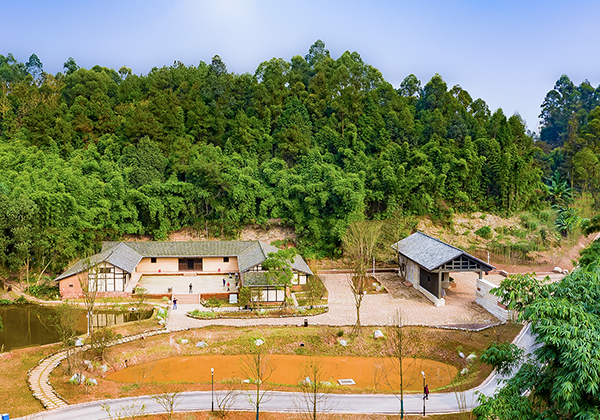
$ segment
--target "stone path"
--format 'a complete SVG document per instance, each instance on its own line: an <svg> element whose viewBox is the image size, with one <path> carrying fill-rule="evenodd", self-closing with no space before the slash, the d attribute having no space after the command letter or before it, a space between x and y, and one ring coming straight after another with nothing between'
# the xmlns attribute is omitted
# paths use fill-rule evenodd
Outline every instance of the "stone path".
<svg viewBox="0 0 600 420"><path fill-rule="evenodd" d="M31 369L28 375L28 380L29 386L35 398L39 400L46 409L53 409L69 405L61 398L57 394L50 383L49 378L51 373L67 356L66 351L61 351L50 356L42 360L38 365ZM124 337L111 344L111 346L124 343L142 338L164 333L171 332L164 329L146 332L131 336ZM72 351L81 351L90 349L89 345L81 347Z"/></svg>

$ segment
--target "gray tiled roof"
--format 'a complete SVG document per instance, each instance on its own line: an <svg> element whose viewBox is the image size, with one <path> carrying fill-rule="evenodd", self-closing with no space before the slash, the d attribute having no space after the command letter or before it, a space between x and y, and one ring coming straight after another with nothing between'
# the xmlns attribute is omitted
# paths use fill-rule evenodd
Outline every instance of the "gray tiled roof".
<svg viewBox="0 0 600 420"><path fill-rule="evenodd" d="M59 280L85 270L89 267L104 261L108 262L128 272L132 273L143 257L190 257L194 258L209 257L222 257L237 256L239 270L243 272L265 261L271 252L277 252L278 248L260 241L179 241L175 242L153 241L140 241L138 242L104 242L100 253L93 256L86 260L79 261L55 280ZM292 266L295 270L312 275L312 272L301 256L297 255Z"/></svg>
<svg viewBox="0 0 600 420"><path fill-rule="evenodd" d="M79 261L54 280L58 281L86 270L102 262L106 262L115 266L129 273L133 272L141 260L143 256L123 243L119 242L112 242L113 246L103 246L102 251L101 252L90 257Z"/></svg>
<svg viewBox="0 0 600 420"><path fill-rule="evenodd" d="M262 286L271 285L268 280L265 272L255 272L251 271L243 274L243 282L244 286Z"/></svg>
<svg viewBox="0 0 600 420"><path fill-rule="evenodd" d="M487 271L491 271L494 267L468 254L462 250L446 243L440 240L427 235L418 231L417 232L402 240L392 245L392 248L408 258L412 260L429 271L434 270L452 260L463 255L472 259L481 265L483 270Z"/></svg>
<svg viewBox="0 0 600 420"><path fill-rule="evenodd" d="M292 267L294 270L309 274L309 275L313 275L313 273L305 261L300 255L296 255L294 260L292 264ZM259 241L261 247L266 259L270 253L276 253L279 249L269 244Z"/></svg>

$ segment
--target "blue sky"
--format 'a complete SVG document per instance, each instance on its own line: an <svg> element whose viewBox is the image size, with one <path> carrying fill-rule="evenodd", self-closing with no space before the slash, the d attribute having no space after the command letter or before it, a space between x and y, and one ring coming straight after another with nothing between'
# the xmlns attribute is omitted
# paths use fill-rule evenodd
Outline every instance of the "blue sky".
<svg viewBox="0 0 600 420"><path fill-rule="evenodd" d="M501 107L508 116L518 111L533 131L537 129L541 102L560 76L565 72L577 85L587 78L595 88L600 82L599 26L600 1L498 1L494 0L384 1L189 0L101 1L11 1L1 0L0 54L12 53L21 61L26 61L31 53L36 53L43 63L45 71L55 73L62 70L62 65L71 55L80 66L89 68L97 64L117 69L124 65L138 74L147 74L153 66L171 65L175 59L194 66L200 61L208 62L216 54L220 55L230 70L237 73L254 72L259 63L279 56L289 61L293 55L305 55L313 42L321 38L335 59L347 50L358 52L366 62L379 69L395 88L412 72L425 84L435 73L439 73L450 87L459 83L475 99L479 97L485 100L493 111Z"/></svg>

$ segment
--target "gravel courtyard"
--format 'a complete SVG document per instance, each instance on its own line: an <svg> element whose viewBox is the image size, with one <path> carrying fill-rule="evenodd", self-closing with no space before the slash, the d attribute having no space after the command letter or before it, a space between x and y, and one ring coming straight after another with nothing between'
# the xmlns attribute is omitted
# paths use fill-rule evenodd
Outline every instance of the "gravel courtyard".
<svg viewBox="0 0 600 420"><path fill-rule="evenodd" d="M498 320L475 302L476 281L477 275L473 273L453 273L452 276L456 279L457 287L448 290L445 307L437 308L415 289L402 285L398 276L390 273L380 273L375 276L391 293L369 294L364 297L361 308L361 324L366 325L387 325L393 322L397 312L401 311L403 323L407 325L442 326L480 326L499 322ZM354 300L348 281L351 274L322 274L321 277L329 293L329 312L308 318L310 324L325 325L354 325L356 318L356 312ZM216 319L212 320L198 320L187 317L185 313L194 309L203 309L198 303L188 305L178 305L178 310L169 310L168 329L175 330L215 325L249 326L256 325L299 325L303 318Z"/></svg>

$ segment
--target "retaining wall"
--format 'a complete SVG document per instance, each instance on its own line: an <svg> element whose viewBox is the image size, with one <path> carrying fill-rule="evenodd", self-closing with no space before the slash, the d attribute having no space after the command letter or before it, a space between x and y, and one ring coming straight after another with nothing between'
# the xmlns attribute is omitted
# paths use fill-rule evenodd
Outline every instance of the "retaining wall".
<svg viewBox="0 0 600 420"><path fill-rule="evenodd" d="M490 292L494 288L498 286L484 279L477 279L476 302L497 318L504 322L508 320L515 320L515 315L513 311L506 309L506 306L499 302L499 298Z"/></svg>

